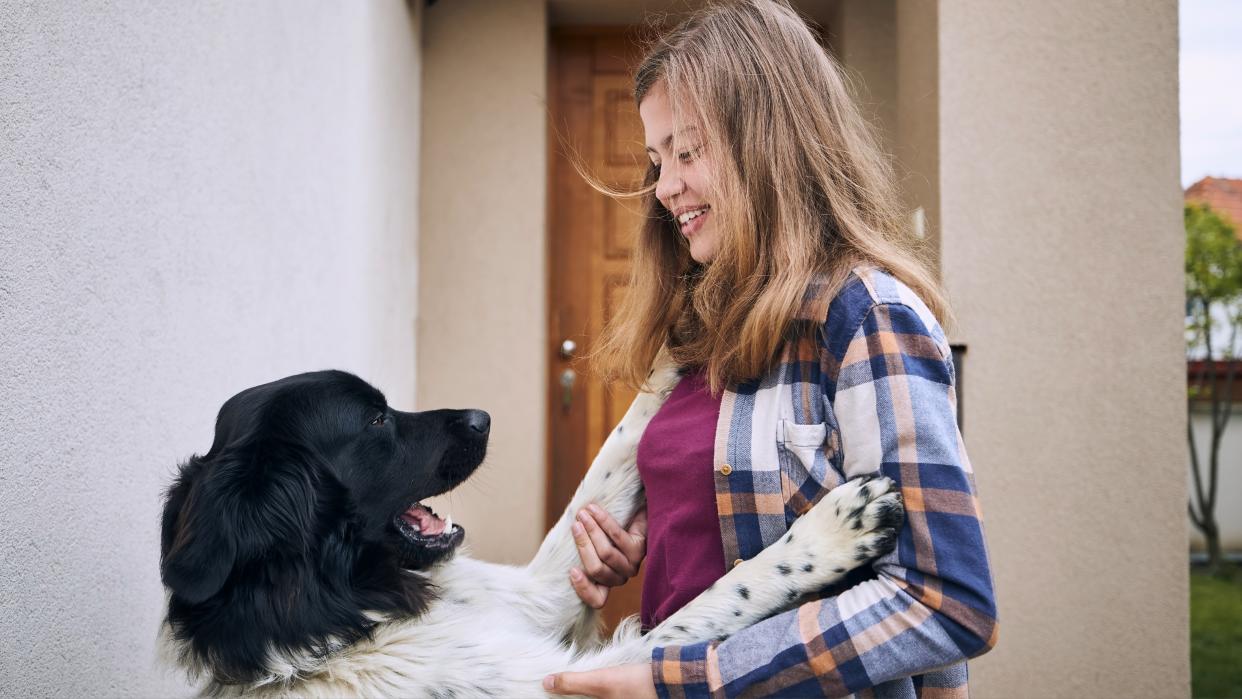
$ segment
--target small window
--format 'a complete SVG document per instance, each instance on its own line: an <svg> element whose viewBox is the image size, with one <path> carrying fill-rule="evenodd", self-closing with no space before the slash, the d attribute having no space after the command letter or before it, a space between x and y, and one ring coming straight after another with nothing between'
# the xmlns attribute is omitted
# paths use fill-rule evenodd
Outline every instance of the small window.
<svg viewBox="0 0 1242 699"><path fill-rule="evenodd" d="M963 367L966 348L965 344L954 344L950 346L955 377L956 409L957 412L956 417L959 428L964 434L963 415L963 396L964 374Z"/></svg>

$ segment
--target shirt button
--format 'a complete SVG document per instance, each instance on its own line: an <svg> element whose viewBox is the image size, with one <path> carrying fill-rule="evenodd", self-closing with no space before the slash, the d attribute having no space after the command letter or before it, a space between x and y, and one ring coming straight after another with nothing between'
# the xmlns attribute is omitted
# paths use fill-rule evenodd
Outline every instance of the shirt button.
<svg viewBox="0 0 1242 699"><path fill-rule="evenodd" d="M728 463L721 465L720 471L722 475L728 476L732 472L732 468Z"/></svg>
<svg viewBox="0 0 1242 699"><path fill-rule="evenodd" d="M733 566L736 567L740 565L743 562L741 558L737 559L733 562Z"/></svg>

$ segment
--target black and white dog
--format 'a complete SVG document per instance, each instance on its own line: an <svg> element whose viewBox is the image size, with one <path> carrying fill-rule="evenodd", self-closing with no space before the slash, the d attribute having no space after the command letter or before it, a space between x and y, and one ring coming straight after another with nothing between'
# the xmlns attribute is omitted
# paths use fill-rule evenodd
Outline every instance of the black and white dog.
<svg viewBox="0 0 1242 699"><path fill-rule="evenodd" d="M641 636L634 622L623 624L608 644L597 641L594 612L581 603L568 582L568 570L579 562L570 531L574 512L593 501L627 523L643 500L634 453L643 430L679 378L675 366L660 365L601 450L566 511L527 567L504 566L453 555L465 536L462 526L440 518L420 501L451 490L473 472L485 456L490 419L478 410L394 411L379 391L351 374L335 371L302 374L245 390L228 400L220 410L211 451L189 459L168 491L162 521L161 576L169 592L162 644L171 658L215 695L544 697L541 681L546 674L646 661L655 646L723 638L788 606L792 600L825 587L868 559L891 550L902 515L900 500L887 479L855 480L838 487L794 524L791 535L744 563L650 633Z"/></svg>

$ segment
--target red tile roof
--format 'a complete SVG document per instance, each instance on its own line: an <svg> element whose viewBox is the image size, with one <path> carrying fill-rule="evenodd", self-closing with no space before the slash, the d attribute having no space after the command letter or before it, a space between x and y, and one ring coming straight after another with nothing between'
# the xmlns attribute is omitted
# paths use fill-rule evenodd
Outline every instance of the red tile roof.
<svg viewBox="0 0 1242 699"><path fill-rule="evenodd" d="M1242 179L1217 178L1209 176L1194 183L1185 191L1184 200L1205 203L1214 211L1229 219L1234 226L1240 238L1242 238Z"/></svg>

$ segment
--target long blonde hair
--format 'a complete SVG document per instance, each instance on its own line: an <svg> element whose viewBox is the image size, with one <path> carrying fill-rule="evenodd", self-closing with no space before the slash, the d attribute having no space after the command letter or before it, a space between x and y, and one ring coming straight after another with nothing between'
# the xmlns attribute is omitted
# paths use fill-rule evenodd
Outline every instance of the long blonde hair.
<svg viewBox="0 0 1242 699"><path fill-rule="evenodd" d="M639 388L663 344L680 364L703 367L713 394L730 384L759 377L772 366L791 331L811 280L820 280L820 292L837 290L856 264L871 264L888 271L916 292L939 319L948 314L944 298L904 221L890 166L851 97L840 67L816 40L806 24L783 0L735 0L707 6L652 43L635 76L635 100L640 103L657 83L662 83L674 112L674 123L697 125L713 165L711 203L720 243L710 265L695 263L674 219L654 195L659 170L651 166L638 193L647 216L636 241L629 294L592 353L591 360L604 379Z"/></svg>

